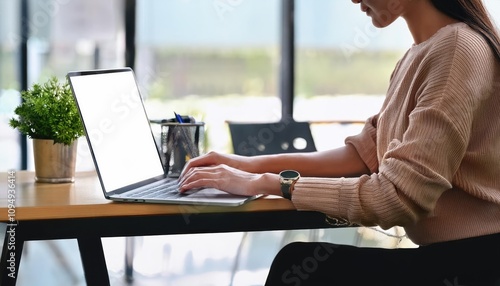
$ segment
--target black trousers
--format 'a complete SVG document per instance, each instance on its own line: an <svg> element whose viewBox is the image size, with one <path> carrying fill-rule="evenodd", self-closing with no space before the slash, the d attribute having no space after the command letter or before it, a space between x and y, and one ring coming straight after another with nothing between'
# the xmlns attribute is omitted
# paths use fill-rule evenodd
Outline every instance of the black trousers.
<svg viewBox="0 0 500 286"><path fill-rule="evenodd" d="M313 285L317 286L326 285L352 285L388 286L392 285L405 286L409 285L428 286L481 286L500 285L500 234L490 235L429 245L416 248L397 249L367 248L316 242L305 243L301 242L295 242L286 246L278 253L273 262L265 285L269 286L284 285Z"/></svg>

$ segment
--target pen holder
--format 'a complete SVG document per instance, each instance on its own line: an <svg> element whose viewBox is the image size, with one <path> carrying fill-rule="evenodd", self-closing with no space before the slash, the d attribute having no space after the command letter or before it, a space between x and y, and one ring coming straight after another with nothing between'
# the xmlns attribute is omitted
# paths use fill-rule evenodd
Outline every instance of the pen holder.
<svg viewBox="0 0 500 286"><path fill-rule="evenodd" d="M196 157L204 153L204 122L187 123L167 122L165 123L161 123L161 154L165 170L169 177L178 177L189 159Z"/></svg>

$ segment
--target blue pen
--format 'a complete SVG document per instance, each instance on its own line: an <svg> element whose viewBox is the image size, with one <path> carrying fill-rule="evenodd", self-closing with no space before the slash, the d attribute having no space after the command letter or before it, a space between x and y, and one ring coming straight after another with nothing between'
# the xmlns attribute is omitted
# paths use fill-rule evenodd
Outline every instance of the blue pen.
<svg viewBox="0 0 500 286"><path fill-rule="evenodd" d="M175 112L174 111L175 117L178 123L184 123L181 116Z"/></svg>

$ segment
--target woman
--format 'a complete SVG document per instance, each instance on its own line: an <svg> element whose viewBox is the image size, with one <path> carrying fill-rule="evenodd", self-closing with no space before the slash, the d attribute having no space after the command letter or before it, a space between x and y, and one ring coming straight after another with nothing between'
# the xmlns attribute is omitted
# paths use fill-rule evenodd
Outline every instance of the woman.
<svg viewBox="0 0 500 286"><path fill-rule="evenodd" d="M421 247L413 249L374 249L316 243L293 243L283 248L273 262L266 285L500 285L500 266L497 261L500 256L500 39L480 0L352 0L371 18L374 26L384 28L400 17L404 18L415 43L398 63L391 77L386 99L379 113L368 119L362 132L345 140L345 146L334 150L305 154L283 154L249 158L213 152L192 160L187 164L180 181L183 190L201 187L216 187L236 194L249 195L259 193L289 196L297 209L323 212L334 222L372 226L377 225L385 229L395 226L404 226L408 237ZM286 169L297 170L301 177L282 189L278 173Z"/></svg>

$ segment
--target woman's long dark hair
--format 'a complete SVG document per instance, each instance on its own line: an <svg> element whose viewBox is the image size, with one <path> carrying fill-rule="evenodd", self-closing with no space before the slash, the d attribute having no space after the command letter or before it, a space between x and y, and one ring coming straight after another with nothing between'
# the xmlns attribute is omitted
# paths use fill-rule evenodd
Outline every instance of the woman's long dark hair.
<svg viewBox="0 0 500 286"><path fill-rule="evenodd" d="M500 60L500 37L497 30L489 16L483 3L482 0L431 0L432 4L439 10L445 14L453 18L469 25L473 29L483 35L499 60Z"/></svg>

